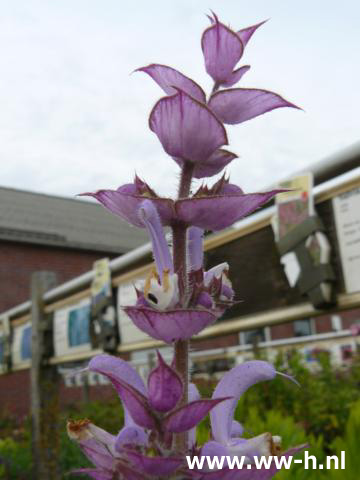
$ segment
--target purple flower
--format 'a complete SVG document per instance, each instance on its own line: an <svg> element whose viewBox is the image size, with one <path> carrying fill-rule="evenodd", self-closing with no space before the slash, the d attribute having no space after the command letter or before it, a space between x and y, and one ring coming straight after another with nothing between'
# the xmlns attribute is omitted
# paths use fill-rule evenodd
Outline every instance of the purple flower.
<svg viewBox="0 0 360 480"><path fill-rule="evenodd" d="M192 197L175 200L160 197L136 176L134 183L124 185L115 190L102 190L92 193L84 193L80 195L91 196L101 203L104 207L136 227L147 228L139 213L140 208L146 199L156 207L157 213L162 225L167 225L171 226L180 221L188 225L193 225L205 230L217 231L228 227L250 214L273 198L277 194L284 190L274 190L267 192L261 192L245 194L238 186L231 184L223 177L210 188L202 185ZM213 215L213 210L217 210L217 216Z"/></svg>
<svg viewBox="0 0 360 480"><path fill-rule="evenodd" d="M165 151L182 167L185 161L194 164L194 176L199 178L217 173L237 156L219 148L229 142L223 125L205 104L200 102L178 87L174 95L161 98L154 107L149 118L150 129L157 135Z"/></svg>
<svg viewBox="0 0 360 480"><path fill-rule="evenodd" d="M182 407L175 408L181 398L183 390L182 380L174 369L167 365L158 352L158 366L149 374L147 389L138 374L128 363L119 358L103 354L95 357L89 362L88 370L104 375L111 381L124 405L125 410L130 415L137 426L154 431L157 435L172 434L191 430L219 403L225 400L225 398L195 400Z"/></svg>
<svg viewBox="0 0 360 480"><path fill-rule="evenodd" d="M169 344L179 340L186 340L195 335L208 326L212 324L222 315L223 311L212 311L204 309L194 308L168 310L161 312L148 307L138 306L128 306L123 309L138 328L154 338Z"/></svg>
<svg viewBox="0 0 360 480"><path fill-rule="evenodd" d="M101 191L93 195L108 208L134 224L144 226L147 230L151 239L156 267L148 276L142 290L138 292L138 300L135 306L123 306L124 310L137 327L154 338L168 343L188 339L216 321L226 308L232 305L233 293L228 277L228 265L221 269L219 275L192 273L202 267L203 258L202 247L202 235L203 229L219 230L228 226L248 214L274 196L278 191L245 195L239 187L232 185L223 177L210 189L204 186L200 187L193 197L174 201L170 199L160 199L146 184L136 177L133 186L120 187L117 191ZM189 244L190 278L193 287L186 298L180 298L178 274L174 273L173 261L163 229L163 224L167 222L171 224L180 221L187 225L195 225L189 229L188 240ZM212 213L215 208L218 213L215 217Z"/></svg>
<svg viewBox="0 0 360 480"><path fill-rule="evenodd" d="M200 285L192 296L191 301L181 300L179 292L178 277L174 272L172 257L165 237L160 218L154 205L150 200L145 200L140 204L138 215L142 223L146 226L152 242L156 268L150 272L146 280L142 291L138 291L138 300L136 306L123 306L124 310L138 328L147 333L154 338L169 343L182 339L187 339L198 333L204 328L214 322L223 312L223 308L213 308L214 304L209 293L212 292L216 303L216 298L221 295L221 284L215 291L212 284L206 285L208 293ZM196 255L198 255L202 266L202 243L198 242Z"/></svg>
<svg viewBox="0 0 360 480"><path fill-rule="evenodd" d="M160 100L153 109L150 115L150 127L157 135L165 151L182 167L185 162L192 162L194 166L193 177L201 178L217 174L237 156L218 147L227 144L226 132L220 123L235 124L249 120L274 109L282 107L297 107L277 94L266 90L243 88L229 89L218 91L219 87L232 87L251 68L247 65L234 70L243 53L245 47L253 34L264 22L245 28L237 32L222 24L215 14L210 19L212 24L203 34L201 43L205 59L206 70L216 83L208 101L202 88L194 81L172 67L159 64L151 64L137 70L148 74L164 91L168 96Z"/></svg>
<svg viewBox="0 0 360 480"><path fill-rule="evenodd" d="M124 310L133 321L137 327L154 338L170 343L180 339L187 339L215 321L221 313L221 311L205 309L203 305L194 303L191 307L182 304L179 293L178 276L174 273L172 257L165 237L160 218L155 207L150 200L144 200L139 209L139 217L146 227L149 233L152 242L156 268L148 275L142 292L138 292L138 301L136 306L124 306Z"/></svg>
<svg viewBox="0 0 360 480"><path fill-rule="evenodd" d="M210 455L208 456L221 455L232 457L246 457L245 463L253 463L253 456L272 456L281 454L281 438L273 435L267 432L249 439L241 438L243 429L241 425L233 419L236 406L242 394L253 385L259 382L274 379L277 373L272 365L263 361L249 361L234 368L225 374L219 382L211 398L216 399L220 394L231 397L220 405L214 408L210 413L210 417L212 436L213 440L204 445L200 455ZM264 479L271 478L276 471L274 464L273 468L269 470L257 471L259 477L255 478ZM238 479L247 478L244 471L242 477L240 473ZM229 473L225 471L224 478L226 478ZM285 452L284 456L291 453ZM299 450L304 447L298 447L297 450ZM219 480L223 478L219 476Z"/></svg>
<svg viewBox="0 0 360 480"><path fill-rule="evenodd" d="M75 470L71 472L72 474L87 475L96 480L112 480L115 478L125 478L128 480L143 480L143 477L135 470L124 462L125 458L124 453L118 448L117 441L117 437L94 425L88 419L77 421L69 421L67 425L68 434L71 439L76 441L87 458L94 464L95 468L84 468ZM119 434L120 435L127 427L125 426ZM131 442L135 445L137 443Z"/></svg>
<svg viewBox="0 0 360 480"><path fill-rule="evenodd" d="M94 425L88 420L68 422L68 435L78 442L84 453L94 465L95 469L81 469L74 472L80 474L85 473L96 479L110 480L114 478L136 479L145 478L144 474L162 476L170 475L185 463L185 458L173 455L168 451L171 447L173 434L189 430L189 449L195 444L195 427L209 412L209 411L227 398L201 399L195 386L189 384L189 403L181 408L177 405L183 393L183 383L176 371L167 364L158 352L158 366L150 373L146 387L135 369L122 359L105 355L98 355L90 361L88 369L106 376L111 381L123 403L125 414L125 425L116 437ZM149 456L147 452L156 450L158 454ZM168 450L167 455L160 455Z"/></svg>
<svg viewBox="0 0 360 480"><path fill-rule="evenodd" d="M220 22L215 14L213 20L211 17L212 25L204 31L201 41L202 50L204 55L206 71L213 79L216 85L225 85L230 86L237 82L243 74L242 70L233 71L243 54L244 49L244 45L239 35Z"/></svg>
<svg viewBox="0 0 360 480"><path fill-rule="evenodd" d="M237 404L242 394L253 385L259 382L275 378L276 372L272 365L263 361L249 361L234 368L225 374L219 382L213 394L214 399L218 397L220 391L228 396L233 398L224 402L222 406L218 406L212 413L210 417L211 423L212 433L214 441L228 448L231 452L235 452L237 447L237 442L233 437L232 433L234 412ZM238 448L241 448L243 441L241 441Z"/></svg>

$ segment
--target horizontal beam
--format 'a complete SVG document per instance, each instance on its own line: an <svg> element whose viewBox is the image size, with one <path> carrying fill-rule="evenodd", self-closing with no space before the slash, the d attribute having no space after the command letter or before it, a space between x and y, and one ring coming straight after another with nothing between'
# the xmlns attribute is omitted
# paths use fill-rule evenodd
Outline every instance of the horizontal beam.
<svg viewBox="0 0 360 480"><path fill-rule="evenodd" d="M262 228L268 225L271 217L275 211L275 207L269 207L250 216L240 221L232 228L218 234L214 234L210 236L205 240L204 245L205 250L210 250L231 241L249 234ZM45 294L44 299L47 306L47 311L54 311L53 304L58 304L66 305L71 304L74 298L83 297L85 293L78 291L89 287L94 275L94 271L90 271L69 281L51 290ZM360 185L360 170L351 176L347 175L333 180L330 186L325 183L314 188L314 194L316 203L324 201ZM146 244L137 248L130 252L115 259L110 262L110 268L113 273L120 272L129 268L132 264L145 258L151 254L151 243ZM10 309L2 314L10 319L19 317L27 314L30 310L32 302L28 301ZM138 269L131 271L128 270L121 274L113 277L113 285L118 286L121 282L135 277ZM145 271L150 268L151 264L148 264L141 268ZM68 295L70 298L63 299Z"/></svg>

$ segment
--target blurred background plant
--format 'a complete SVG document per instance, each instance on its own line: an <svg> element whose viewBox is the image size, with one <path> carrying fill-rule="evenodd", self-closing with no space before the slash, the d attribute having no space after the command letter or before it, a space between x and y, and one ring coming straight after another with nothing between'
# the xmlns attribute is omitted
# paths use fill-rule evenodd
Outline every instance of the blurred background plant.
<svg viewBox="0 0 360 480"><path fill-rule="evenodd" d="M284 450L292 445L309 443L309 454L314 455L319 463L324 463L325 455L340 455L340 451L346 451L346 470L305 470L302 465L294 465L289 471L283 470L278 475L279 480L295 480L336 479L357 480L360 469L360 457L358 453L360 442L360 357L356 357L350 367L346 370L333 369L326 355L319 355L317 373L311 372L305 367L301 355L294 351L285 358L279 354L276 360L276 369L295 376L301 385L300 388L280 376L273 381L255 385L244 395L238 405L235 417L251 435L256 435L268 430L282 437ZM86 466L87 461L77 446L69 440L65 431L66 418L78 419L86 417L109 432L116 433L121 428L123 421L123 412L115 394L114 400L105 403L95 402L73 405L63 412L60 432L54 429L54 434L60 434L61 448L60 468L66 479L71 478L67 472L74 468ZM3 411L0 418L0 479L9 480L28 480L31 470L30 419L20 428L16 420ZM209 419L207 418L199 425L197 433L198 439L202 445L209 439ZM204 395L210 395L215 385L216 381L200 382L199 387Z"/></svg>

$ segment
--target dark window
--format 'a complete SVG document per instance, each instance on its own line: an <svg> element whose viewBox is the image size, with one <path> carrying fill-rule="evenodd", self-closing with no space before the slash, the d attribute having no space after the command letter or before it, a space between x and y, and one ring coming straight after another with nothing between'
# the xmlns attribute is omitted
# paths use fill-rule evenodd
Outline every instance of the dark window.
<svg viewBox="0 0 360 480"><path fill-rule="evenodd" d="M303 320L298 320L294 321L294 335L298 337L299 336L308 336L312 334L311 329L311 324L310 319L305 319Z"/></svg>
<svg viewBox="0 0 360 480"><path fill-rule="evenodd" d="M352 358L353 357L353 353L352 346L350 345L343 345L342 347L341 345L341 350L342 360L348 360Z"/></svg>
<svg viewBox="0 0 360 480"><path fill-rule="evenodd" d="M264 328L258 328L260 329L251 330L244 332L244 343L247 344L252 344L257 341L258 342L265 342L265 332Z"/></svg>

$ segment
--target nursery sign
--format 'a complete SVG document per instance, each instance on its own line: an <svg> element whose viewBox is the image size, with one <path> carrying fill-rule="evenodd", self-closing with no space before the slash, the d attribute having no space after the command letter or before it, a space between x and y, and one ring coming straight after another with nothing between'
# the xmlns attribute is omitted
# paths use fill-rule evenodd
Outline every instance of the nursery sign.
<svg viewBox="0 0 360 480"><path fill-rule="evenodd" d="M134 324L129 316L125 312L122 307L129 305L134 305L137 300L136 290L133 282L128 282L130 283L121 284L118 289L117 303L118 313L118 322L121 340L121 344L126 344L143 341L149 339L148 335L137 328Z"/></svg>
<svg viewBox="0 0 360 480"><path fill-rule="evenodd" d="M31 342L32 328L30 322L26 322L26 323L15 327L13 333L13 340L11 348L12 360L12 364L15 366L19 366L26 362L30 361L31 357Z"/></svg>
<svg viewBox="0 0 360 480"><path fill-rule="evenodd" d="M54 338L55 356L63 356L75 353L81 353L90 350L90 336L89 332L90 318L90 299L85 299L77 304L57 310L54 315Z"/></svg>
<svg viewBox="0 0 360 480"><path fill-rule="evenodd" d="M351 293L360 291L360 204L360 188L356 188L348 192L341 194L333 199L333 206L341 258L342 269L344 277L345 287L347 293Z"/></svg>

